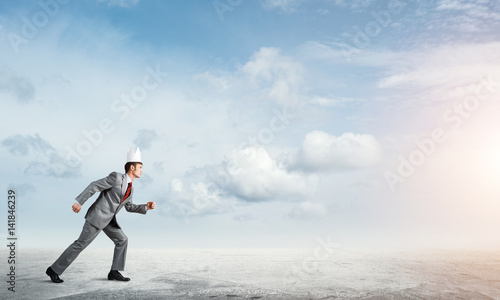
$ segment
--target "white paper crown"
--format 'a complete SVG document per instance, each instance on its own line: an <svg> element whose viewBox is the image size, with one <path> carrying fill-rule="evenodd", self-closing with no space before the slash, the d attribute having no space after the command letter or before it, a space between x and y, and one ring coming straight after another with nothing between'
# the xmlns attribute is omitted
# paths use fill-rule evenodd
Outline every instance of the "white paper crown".
<svg viewBox="0 0 500 300"><path fill-rule="evenodd" d="M135 151L133 147L132 147L128 150L127 155L127 162L138 162L142 163L141 157L141 153L139 147Z"/></svg>

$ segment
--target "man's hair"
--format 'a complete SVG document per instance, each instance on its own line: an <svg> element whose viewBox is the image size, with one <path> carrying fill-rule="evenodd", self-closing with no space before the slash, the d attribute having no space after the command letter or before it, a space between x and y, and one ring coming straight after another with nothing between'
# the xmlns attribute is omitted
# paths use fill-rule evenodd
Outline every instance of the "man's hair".
<svg viewBox="0 0 500 300"><path fill-rule="evenodd" d="M127 162L124 167L125 171L125 173L128 173L129 169L130 171L131 166L137 167L136 166L137 164L141 164L142 166L142 163L140 162Z"/></svg>

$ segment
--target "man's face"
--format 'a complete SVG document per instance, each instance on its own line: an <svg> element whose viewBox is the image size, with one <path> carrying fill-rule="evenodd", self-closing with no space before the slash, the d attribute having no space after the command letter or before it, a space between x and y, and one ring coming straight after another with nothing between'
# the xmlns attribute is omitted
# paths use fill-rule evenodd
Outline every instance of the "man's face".
<svg viewBox="0 0 500 300"><path fill-rule="evenodd" d="M136 178L140 178L142 174L142 167L143 167L141 163L139 163L134 166L131 166L131 170L134 177Z"/></svg>

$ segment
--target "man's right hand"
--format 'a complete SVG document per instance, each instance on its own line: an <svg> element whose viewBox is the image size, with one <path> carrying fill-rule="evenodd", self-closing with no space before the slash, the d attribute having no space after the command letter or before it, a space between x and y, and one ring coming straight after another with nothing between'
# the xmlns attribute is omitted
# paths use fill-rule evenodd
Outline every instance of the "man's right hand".
<svg viewBox="0 0 500 300"><path fill-rule="evenodd" d="M81 205L76 202L75 202L72 207L72 210L76 213L78 213L81 209Z"/></svg>

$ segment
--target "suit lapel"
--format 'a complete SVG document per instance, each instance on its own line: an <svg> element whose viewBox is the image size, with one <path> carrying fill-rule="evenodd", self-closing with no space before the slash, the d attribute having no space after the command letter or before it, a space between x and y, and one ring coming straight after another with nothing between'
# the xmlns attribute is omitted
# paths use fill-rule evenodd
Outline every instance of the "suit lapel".
<svg viewBox="0 0 500 300"><path fill-rule="evenodd" d="M119 211L122 206L124 205L125 201L122 201L124 196L126 192L127 186L126 174L123 174L122 177L121 190L121 194L119 200L119 204L116 209L115 214Z"/></svg>
<svg viewBox="0 0 500 300"><path fill-rule="evenodd" d="M132 197L134 192L134 188L132 184L131 191L129 197L123 201L122 201L124 196L125 196L128 185L126 175L125 173L123 176L122 174L122 194L120 200L119 207L118 205L117 211L129 201Z"/></svg>
<svg viewBox="0 0 500 300"><path fill-rule="evenodd" d="M127 186L126 174L123 174L122 176L121 193L120 202L122 201L123 197L124 197L126 192Z"/></svg>

